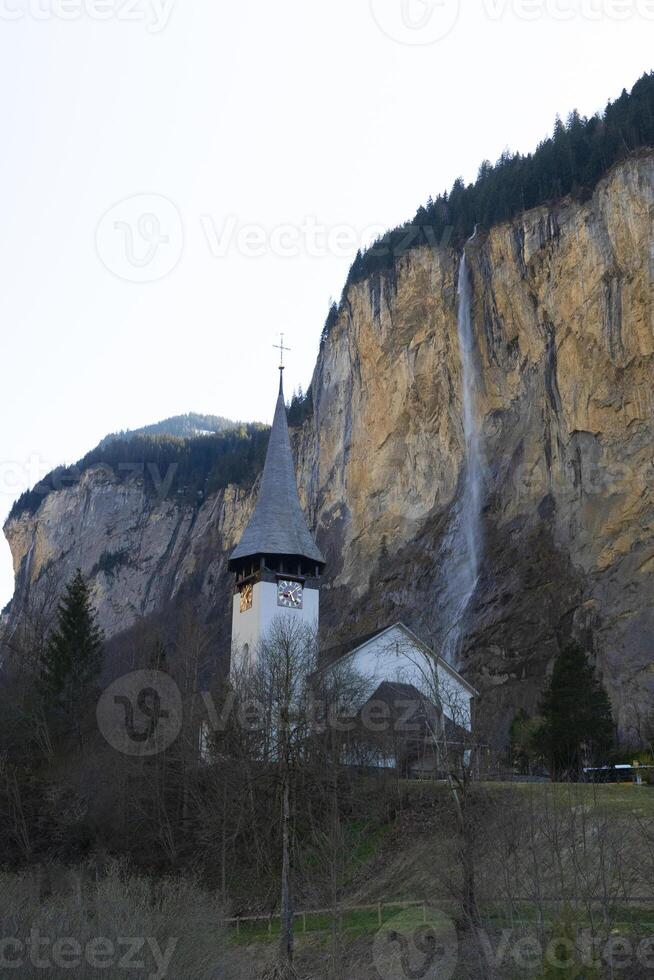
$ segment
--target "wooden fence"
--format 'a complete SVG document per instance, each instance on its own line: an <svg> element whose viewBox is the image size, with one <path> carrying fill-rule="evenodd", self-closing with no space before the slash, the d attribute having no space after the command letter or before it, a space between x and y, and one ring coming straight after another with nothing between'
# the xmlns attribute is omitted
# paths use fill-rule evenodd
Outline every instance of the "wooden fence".
<svg viewBox="0 0 654 980"><path fill-rule="evenodd" d="M301 924L300 932L305 934L309 931L314 932L325 930L307 930L307 920L324 916L338 917L341 927L344 916L359 912L371 912L377 915L377 927L382 928L385 910L398 910L417 909L422 910L422 922L427 923L431 905L423 901L394 901L394 902L349 906L335 910L333 908L301 911L294 913L294 919ZM281 919L279 913L247 916L238 916L225 919L225 924L235 927L236 935L240 936L241 925L265 923L269 937L273 935L273 924ZM570 898L543 897L538 898L511 898L512 905L550 905L554 906L567 903ZM614 906L637 904L654 907L654 896L626 897L615 897ZM454 899L443 898L438 900L438 906L457 904ZM588 900L595 904L602 904L607 901L606 897L598 897Z"/></svg>
<svg viewBox="0 0 654 980"><path fill-rule="evenodd" d="M397 901L397 902L350 906L336 910L332 908L302 911L294 913L295 921L301 920L301 933L307 933L307 919L323 916L336 916L342 921L343 917L356 912L373 912L377 914L377 921L380 928L383 923L383 914L385 909L402 910L413 908L422 909L423 922L427 922L429 905L421 901L409 901L405 902ZM279 912L275 914L231 917L225 920L227 925L235 926L237 935L240 935L240 926L246 924L266 923L268 927L268 934L272 936L273 922L280 920Z"/></svg>

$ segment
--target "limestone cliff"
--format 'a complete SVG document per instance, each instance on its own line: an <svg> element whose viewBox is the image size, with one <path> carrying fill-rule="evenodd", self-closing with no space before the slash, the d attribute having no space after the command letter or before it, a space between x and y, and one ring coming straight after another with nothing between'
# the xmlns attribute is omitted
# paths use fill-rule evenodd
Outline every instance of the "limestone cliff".
<svg viewBox="0 0 654 980"><path fill-rule="evenodd" d="M521 703L531 708L560 644L574 634L592 646L624 728L635 726L654 685L654 428L653 411L654 355L653 276L654 153L642 153L611 170L585 204L566 199L550 207L540 207L475 238L468 246L484 464L483 547L481 576L466 615L460 665L483 690L485 706L503 723ZM328 563L322 601L323 625L330 635L360 632L399 617L439 644L448 628L446 594L457 558L453 551L465 463L461 400L461 359L458 345L456 287L460 255L449 249L422 247L397 258L392 270L350 287L317 362L312 383L314 413L295 434L301 495ZM230 586L225 560L251 509L254 494L229 488L196 507L149 499L139 485L117 485L101 471L89 471L77 487L50 494L35 515L25 513L6 525L18 580L12 615L51 576L62 582L77 564L91 577L102 624L112 634L187 591L198 597L206 616L227 623Z"/></svg>

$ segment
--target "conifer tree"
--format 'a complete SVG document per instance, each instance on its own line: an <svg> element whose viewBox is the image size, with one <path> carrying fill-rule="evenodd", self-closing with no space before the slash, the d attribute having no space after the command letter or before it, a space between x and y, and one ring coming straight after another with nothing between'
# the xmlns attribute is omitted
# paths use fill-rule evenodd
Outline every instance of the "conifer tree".
<svg viewBox="0 0 654 980"><path fill-rule="evenodd" d="M584 650L577 643L570 643L556 659L551 679L540 706L543 722L539 737L540 748L549 761L552 778L578 778L583 766L590 762L600 762L614 742L614 728L610 700Z"/></svg>
<svg viewBox="0 0 654 980"><path fill-rule="evenodd" d="M533 767L538 761L538 748L536 744L542 723L539 718L532 718L522 707L515 715L509 728L509 759L511 766L516 768L519 773L525 775L531 773Z"/></svg>
<svg viewBox="0 0 654 980"><path fill-rule="evenodd" d="M50 708L59 710L64 716L70 728L76 731L79 737L81 730L81 718L86 703L101 669L103 635L96 622L96 615L91 603L89 591L79 567L67 587L58 609L58 622L41 657L40 666L40 687L46 703Z"/></svg>

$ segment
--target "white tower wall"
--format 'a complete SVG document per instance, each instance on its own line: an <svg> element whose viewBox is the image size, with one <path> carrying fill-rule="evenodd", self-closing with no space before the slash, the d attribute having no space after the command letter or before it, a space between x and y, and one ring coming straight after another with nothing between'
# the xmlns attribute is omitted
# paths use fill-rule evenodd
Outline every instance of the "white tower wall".
<svg viewBox="0 0 654 980"><path fill-rule="evenodd" d="M244 654L255 655L259 643L269 630L274 620L280 617L285 617L305 623L311 628L317 630L319 619L319 590L306 588L303 592L303 604L301 609L295 609L279 606L277 599L277 586L276 582L260 581L254 584L251 608L241 612L240 606L240 594L235 594L233 598L232 619L232 654L239 659Z"/></svg>

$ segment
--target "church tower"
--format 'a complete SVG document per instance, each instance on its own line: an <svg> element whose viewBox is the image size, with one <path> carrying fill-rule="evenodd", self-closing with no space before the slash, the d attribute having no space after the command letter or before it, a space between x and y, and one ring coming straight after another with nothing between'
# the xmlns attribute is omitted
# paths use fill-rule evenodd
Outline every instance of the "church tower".
<svg viewBox="0 0 654 980"><path fill-rule="evenodd" d="M319 613L319 581L325 562L310 533L299 501L282 384L284 367L280 367L280 388L256 506L239 542L230 556L229 567L236 577L232 616L232 652L246 655L255 653L259 641L266 633L274 619L280 615L292 617L317 628Z"/></svg>

